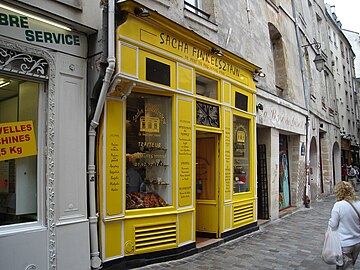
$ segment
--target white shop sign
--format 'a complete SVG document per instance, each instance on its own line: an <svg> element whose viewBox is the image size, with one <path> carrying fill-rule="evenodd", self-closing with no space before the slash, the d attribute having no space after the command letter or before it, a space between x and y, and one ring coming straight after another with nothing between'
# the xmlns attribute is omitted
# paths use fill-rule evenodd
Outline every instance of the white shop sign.
<svg viewBox="0 0 360 270"><path fill-rule="evenodd" d="M78 56L82 57L86 57L87 53L87 41L86 36L77 32L61 28L61 25L57 26L51 25L51 21L47 22L45 18L40 17L21 12L17 13L15 9L0 4L0 35L6 36L12 38L37 45Z"/></svg>

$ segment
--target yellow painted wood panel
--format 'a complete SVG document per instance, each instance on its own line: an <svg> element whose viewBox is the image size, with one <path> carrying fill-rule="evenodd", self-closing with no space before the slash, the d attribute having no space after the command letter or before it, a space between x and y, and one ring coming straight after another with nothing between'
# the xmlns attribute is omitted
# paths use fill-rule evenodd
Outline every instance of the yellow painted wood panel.
<svg viewBox="0 0 360 270"><path fill-rule="evenodd" d="M232 169L231 164L232 154L232 150L231 129L231 111L227 110L225 110L224 115L224 121L225 119L224 128L225 131L224 136L224 141L225 139L224 148L224 152L225 163L224 165L225 169L224 175L225 173L224 180L224 200L227 201L231 200L232 186Z"/></svg>
<svg viewBox="0 0 360 270"><path fill-rule="evenodd" d="M218 222L217 207L215 203L213 204L204 203L204 204L200 202L196 204L196 231L201 232L213 233L217 233L218 227Z"/></svg>
<svg viewBox="0 0 360 270"><path fill-rule="evenodd" d="M227 104L231 104L231 84L227 82L223 81L223 102Z"/></svg>
<svg viewBox="0 0 360 270"><path fill-rule="evenodd" d="M108 222L110 223L105 223L105 253L106 259L114 257L118 257L122 255L122 226L123 222Z"/></svg>
<svg viewBox="0 0 360 270"><path fill-rule="evenodd" d="M226 231L231 229L232 213L231 209L232 211L231 205L225 205L224 208L224 214L225 212L224 216L223 229L222 231Z"/></svg>
<svg viewBox="0 0 360 270"><path fill-rule="evenodd" d="M176 215L165 215L163 216L141 217L125 220L124 228L125 234L124 238L125 246L125 256L152 252L169 249L177 247L177 235L178 227Z"/></svg>
<svg viewBox="0 0 360 270"><path fill-rule="evenodd" d="M194 133L193 120L193 102L190 100L185 100L179 99L178 102L178 131L178 154L177 152L178 160L178 195L178 207L192 206L194 197L193 192L193 188L194 183L193 178L193 163L194 159L193 142Z"/></svg>
<svg viewBox="0 0 360 270"><path fill-rule="evenodd" d="M188 91L192 93L193 92L193 88L194 80L193 75L194 73L192 68L181 65L178 65L178 74L177 72L178 80L178 87L180 90L184 90Z"/></svg>
<svg viewBox="0 0 360 270"><path fill-rule="evenodd" d="M123 179L122 170L123 159L122 142L122 103L121 101L109 99L106 104L106 216L119 215L122 213L122 205L123 187L122 183Z"/></svg>
<svg viewBox="0 0 360 270"><path fill-rule="evenodd" d="M170 67L170 88L171 88L175 89L176 83L176 67L175 62L171 61L167 59L154 54L139 50L139 79L145 81L147 81L147 74L146 63L147 59L149 59L153 60ZM164 87L169 87L167 86L162 84L158 84ZM155 72L160 72L158 71L152 71ZM153 83L155 82L150 82Z"/></svg>
<svg viewBox="0 0 360 270"><path fill-rule="evenodd" d="M121 44L120 48L121 54L121 59L123 60L120 65L121 69L120 72L128 74L137 77L137 49L134 47L125 44Z"/></svg>
<svg viewBox="0 0 360 270"><path fill-rule="evenodd" d="M194 240L194 217L193 212L189 212L191 213L187 213L179 214L178 218L179 224L179 245L186 243L193 242Z"/></svg>

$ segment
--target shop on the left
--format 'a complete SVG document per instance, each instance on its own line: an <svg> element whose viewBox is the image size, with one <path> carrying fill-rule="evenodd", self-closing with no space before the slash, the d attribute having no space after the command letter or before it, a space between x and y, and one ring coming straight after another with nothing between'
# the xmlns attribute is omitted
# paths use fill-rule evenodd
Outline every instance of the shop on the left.
<svg viewBox="0 0 360 270"><path fill-rule="evenodd" d="M38 14L13 6L0 4L1 21L0 28L0 248L0 269L90 269L89 250L89 224L87 216L86 158L86 72L87 40L86 35L73 29L69 30L52 25L42 14Z"/></svg>

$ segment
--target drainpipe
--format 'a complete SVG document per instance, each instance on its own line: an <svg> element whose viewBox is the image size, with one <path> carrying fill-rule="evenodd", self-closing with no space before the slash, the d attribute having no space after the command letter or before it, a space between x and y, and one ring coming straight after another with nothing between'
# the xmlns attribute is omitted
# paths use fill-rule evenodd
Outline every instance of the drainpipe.
<svg viewBox="0 0 360 270"><path fill-rule="evenodd" d="M88 185L89 207L89 219L90 243L91 269L101 269L101 262L98 241L98 214L96 210L96 192L95 177L96 177L95 162L96 129L99 125L99 121L104 105L106 97L114 70L115 70L115 18L115 4L114 0L109 0L108 5L108 66L106 69L101 90L93 118L91 121L88 132Z"/></svg>
<svg viewBox="0 0 360 270"><path fill-rule="evenodd" d="M307 81L304 68L304 64L301 45L301 37L300 28L298 23L297 18L296 0L292 0L293 10L293 15L295 22L296 33L298 49L300 66L301 67L301 71L303 87L305 102L307 113L305 125L306 127L306 141L305 146L306 144L305 155L305 162L306 178L304 188L304 194L303 201L306 208L310 207L309 202L307 198L307 185L309 181L308 160L308 154L309 156L308 149L309 149L308 144L309 126L310 114L309 110L308 93L308 88Z"/></svg>

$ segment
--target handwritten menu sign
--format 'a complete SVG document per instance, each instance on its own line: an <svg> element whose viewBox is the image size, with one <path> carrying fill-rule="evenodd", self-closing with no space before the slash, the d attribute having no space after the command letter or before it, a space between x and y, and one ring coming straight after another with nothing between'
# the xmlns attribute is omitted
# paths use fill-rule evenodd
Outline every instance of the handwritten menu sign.
<svg viewBox="0 0 360 270"><path fill-rule="evenodd" d="M225 201L229 201L231 198L231 166L230 168L231 162L231 135L230 126L231 116L229 111L226 111L225 114L225 154L224 152L225 158L225 179L224 177L225 185L224 184L225 191L224 189L225 194L224 199Z"/></svg>
<svg viewBox="0 0 360 270"><path fill-rule="evenodd" d="M191 206L193 202L193 194L192 190L193 182L193 146L192 148L193 140L193 119L192 115L193 105L191 101L183 100L179 100L179 110L183 113L179 114L178 125L178 174L178 201L179 207Z"/></svg>
<svg viewBox="0 0 360 270"><path fill-rule="evenodd" d="M121 140L122 128L121 130L122 125L119 121L119 119L122 119L122 113L120 101L114 100L108 100L106 107L106 176L106 214L109 216L114 215L118 215L122 213L122 200L120 199L122 196L122 176L121 172L122 156Z"/></svg>
<svg viewBox="0 0 360 270"><path fill-rule="evenodd" d="M116 137L120 137L119 136L118 134L110 134L110 138L114 137L114 141L110 142L111 146L109 150L110 152L109 171L108 171L110 175L109 181L110 189L111 192L117 192L119 191L120 183L120 175L119 156L120 156L119 149L119 145L117 141L116 143Z"/></svg>

